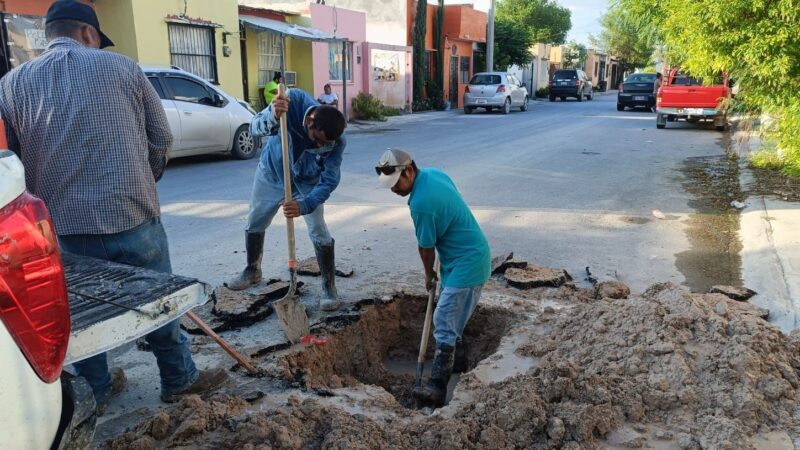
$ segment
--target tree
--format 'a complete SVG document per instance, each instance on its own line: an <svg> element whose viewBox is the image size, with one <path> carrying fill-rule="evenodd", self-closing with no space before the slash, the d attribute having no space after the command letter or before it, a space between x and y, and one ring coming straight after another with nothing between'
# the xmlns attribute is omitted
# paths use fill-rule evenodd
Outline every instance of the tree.
<svg viewBox="0 0 800 450"><path fill-rule="evenodd" d="M530 48L534 42L532 36L528 31L524 24L506 19L495 19L495 38L494 53L495 57L494 61L495 67L499 67L504 68L513 65L520 65L529 64L531 60Z"/></svg>
<svg viewBox="0 0 800 450"><path fill-rule="evenodd" d="M583 69L586 63L588 52L586 46L582 44L580 44L573 40L568 43L565 47L563 58L565 65L565 67Z"/></svg>
<svg viewBox="0 0 800 450"><path fill-rule="evenodd" d="M436 74L435 79L436 87L440 90L444 87L444 46L443 34L444 12L444 0L439 0L438 6L434 23L434 44L437 51L436 54Z"/></svg>
<svg viewBox="0 0 800 450"><path fill-rule="evenodd" d="M590 36L590 42L596 47L618 58L623 72L629 72L637 68L648 66L652 61L655 45L655 33L642 28L635 18L630 16L631 10L616 7L608 10L600 19L602 30L598 36Z"/></svg>
<svg viewBox="0 0 800 450"><path fill-rule="evenodd" d="M651 33L656 41L664 45L664 55L670 65L680 65L696 76L711 80L720 71L726 71L740 86L736 100L739 110L770 114L776 125L763 131L780 151L787 172L800 176L800 93L797 88L797 78L800 73L800 10L796 0L753 1L749 0L664 0L657 2L650 0L618 0L612 8L623 10L645 36Z"/></svg>
<svg viewBox="0 0 800 450"><path fill-rule="evenodd" d="M427 0L418 0L412 35L413 59L413 97L415 101L421 100L425 97L426 61L427 54L425 46L426 26Z"/></svg>
<svg viewBox="0 0 800 450"><path fill-rule="evenodd" d="M497 3L496 19L513 23L523 26L527 29L533 43L563 44L571 27L571 14L570 10L557 4L554 0L502 0Z"/></svg>

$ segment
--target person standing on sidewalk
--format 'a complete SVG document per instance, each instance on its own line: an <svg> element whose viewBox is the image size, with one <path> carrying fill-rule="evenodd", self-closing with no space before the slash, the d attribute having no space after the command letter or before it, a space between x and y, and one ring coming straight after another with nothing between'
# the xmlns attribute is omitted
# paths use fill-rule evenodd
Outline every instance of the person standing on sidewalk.
<svg viewBox="0 0 800 450"><path fill-rule="evenodd" d="M250 130L254 137L268 136L255 176L245 235L247 259L247 266L241 273L224 285L233 290L242 290L260 281L262 277L261 264L266 230L281 206L287 218L304 217L321 272L323 295L318 306L325 311L338 310L340 303L335 284L334 240L329 233L324 217L324 203L340 183L340 168L346 140L343 134L346 126L344 116L335 107L320 105L306 92L298 89L291 89L284 95L278 94L270 105L252 119ZM294 200L284 204L283 161L278 119L287 120L288 138L290 149Z"/></svg>
<svg viewBox="0 0 800 450"><path fill-rule="evenodd" d="M44 200L52 216L61 248L65 251L164 272L171 272L167 238L160 220L160 208L155 184L162 174L166 163L166 154L172 143L172 135L158 95L136 63L125 56L100 50L114 44L102 31L93 8L75 0L62 0L52 4L47 13L45 29L48 45L43 55L14 69L0 80L0 113L6 122L9 145L20 157L26 170L26 184L31 192ZM208 392L220 386L229 378L223 369L197 371L185 337L181 333L177 319L146 336L158 363L161 379L161 399L170 403L185 394ZM85 377L93 389L98 406L101 411L112 396L121 391L126 378L120 369L109 372L106 353L73 364L79 376Z"/></svg>
<svg viewBox="0 0 800 450"><path fill-rule="evenodd" d="M390 149L384 153L375 168L382 186L403 197L410 196L408 201L425 275L425 284L428 291L435 288L437 278L434 268L437 251L440 259L442 288L433 319L436 347L430 380L425 386L414 388L413 395L425 403L443 406L446 396L448 383L453 370L455 348L480 298L482 288L490 275L490 247L479 225L451 179L443 172L434 168L419 169L409 153L398 149Z"/></svg>

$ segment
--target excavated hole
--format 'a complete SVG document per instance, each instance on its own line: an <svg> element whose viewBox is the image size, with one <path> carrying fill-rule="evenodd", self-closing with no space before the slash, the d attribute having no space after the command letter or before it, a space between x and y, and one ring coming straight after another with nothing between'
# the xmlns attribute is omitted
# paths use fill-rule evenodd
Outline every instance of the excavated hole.
<svg viewBox="0 0 800 450"><path fill-rule="evenodd" d="M422 297L398 297L391 303L365 307L358 321L334 331L329 335L327 344L320 346L311 346L283 357L281 361L287 377L300 382L306 389L324 390L357 385L361 383L380 386L390 393L405 407L413 407L412 391L427 299ZM465 371L471 370L482 360L495 352L504 334L509 330L516 318L515 314L504 309L484 307L479 305L468 324L464 333ZM428 347L425 368L425 381L429 375L435 340L431 335ZM456 383L456 375L450 385L450 394Z"/></svg>

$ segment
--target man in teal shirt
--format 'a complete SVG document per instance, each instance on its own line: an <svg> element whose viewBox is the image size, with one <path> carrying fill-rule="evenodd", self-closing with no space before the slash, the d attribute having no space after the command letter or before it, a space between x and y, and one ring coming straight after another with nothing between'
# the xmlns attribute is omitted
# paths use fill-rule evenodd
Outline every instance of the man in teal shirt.
<svg viewBox="0 0 800 450"><path fill-rule="evenodd" d="M437 251L440 259L442 289L433 318L436 347L431 376L426 386L414 389L413 395L424 402L442 407L445 401L447 385L453 369L455 347L478 303L483 285L490 277L490 247L480 227L452 180L442 171L432 168L419 169L409 153L398 149L390 149L383 154L376 168L381 184L401 196L410 196L408 203L416 232L420 256L424 265L426 287L429 291L435 287L436 277L434 266Z"/></svg>

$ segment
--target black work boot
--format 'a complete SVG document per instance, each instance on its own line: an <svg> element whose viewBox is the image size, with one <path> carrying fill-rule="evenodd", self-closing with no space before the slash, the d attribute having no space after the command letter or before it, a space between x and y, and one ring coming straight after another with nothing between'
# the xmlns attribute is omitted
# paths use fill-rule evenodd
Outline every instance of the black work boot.
<svg viewBox="0 0 800 450"><path fill-rule="evenodd" d="M257 233L246 232L246 242L247 266L244 271L229 282L223 284L231 290L242 290L257 283L262 280L261 261L263 252L265 232Z"/></svg>
<svg viewBox="0 0 800 450"><path fill-rule="evenodd" d="M434 357L431 376L426 385L421 387L415 387L413 391L413 396L418 399L424 404L431 405L438 408L444 406L447 393L447 388L453 368L454 360L454 347L443 344L437 346Z"/></svg>
<svg viewBox="0 0 800 450"><path fill-rule="evenodd" d="M319 308L325 311L334 311L338 309L341 303L339 299L335 284L335 271L334 249L335 241L333 239L329 245L322 245L314 244L315 251L320 271L322 281L323 297L320 299Z"/></svg>
<svg viewBox="0 0 800 450"><path fill-rule="evenodd" d="M454 360L453 373L463 373L467 372L468 368L467 353L467 349L463 338L457 338L454 354Z"/></svg>

